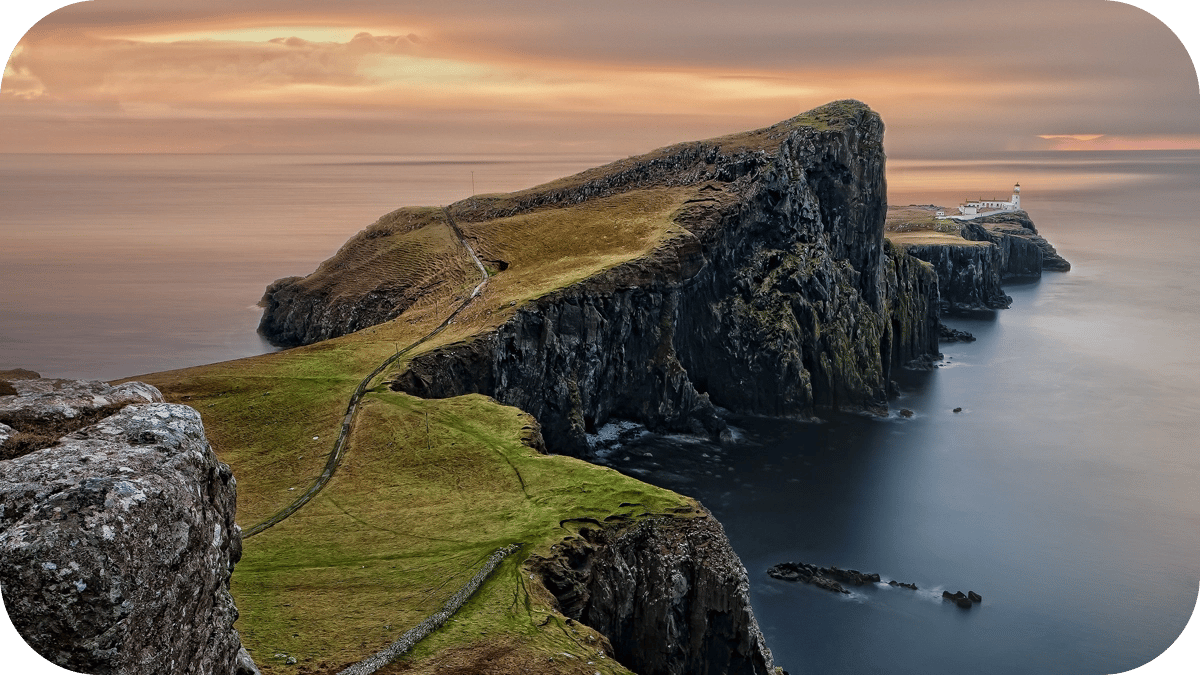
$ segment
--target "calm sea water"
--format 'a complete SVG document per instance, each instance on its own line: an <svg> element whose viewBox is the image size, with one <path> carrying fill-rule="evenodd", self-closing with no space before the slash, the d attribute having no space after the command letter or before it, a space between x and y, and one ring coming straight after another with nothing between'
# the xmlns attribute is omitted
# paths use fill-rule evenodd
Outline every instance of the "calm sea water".
<svg viewBox="0 0 1200 675"><path fill-rule="evenodd" d="M910 408L914 418L837 415L820 425L763 419L738 419L744 441L727 448L690 439L650 437L607 458L614 467L701 499L722 523L751 574L753 606L779 664L794 674L863 673L1043 673L1093 675L1124 672L1155 658L1179 636L1195 605L1200 574L1200 459L1196 439L1200 409L1200 265L1200 226L1188 205L1200 198L1200 157L1194 153L1146 153L1134 155L1016 155L985 162L892 162L889 170L891 202L955 204L965 197L1004 196L1012 182L1021 181L1023 203L1041 230L1075 266L1069 274L1048 273L1040 283L1007 287L1014 306L989 318L946 321L977 336L976 343L943 345L944 365L933 372L907 374L893 409ZM846 596L771 579L764 570L785 560L856 569L919 585L918 591L871 585ZM985 602L966 612L940 599L942 590L977 590ZM919 188L926 179L964 188L940 193Z"/></svg>
<svg viewBox="0 0 1200 675"><path fill-rule="evenodd" d="M682 438L648 438L607 458L618 469L698 497L717 514L751 574L754 607L780 664L793 673L1118 673L1152 659L1175 639L1192 613L1200 571L1200 461L1193 438L1200 412L1200 265L1200 234L1193 208L1200 200L1200 153L1010 154L969 162L890 161L891 202L955 204L964 198L1006 196L1012 183L1021 181L1023 205L1075 269L1008 290L1014 306L986 319L948 321L980 338L973 344L943 345L944 367L905 375L900 406L916 411L913 419L835 416L820 424L760 419L737 419L743 440L725 448ZM49 376L112 378L250 355L271 349L255 336L261 290L276 277L308 273L355 232L398 205L451 203L475 192L519 189L612 159L599 157L456 157L0 155L0 367L27 367ZM789 560L856 568L920 585L920 592L863 586L847 597L769 579L765 568ZM979 591L984 604L966 612L941 601L941 589Z"/></svg>
<svg viewBox="0 0 1200 675"><path fill-rule="evenodd" d="M261 311L256 305L268 283L279 277L308 274L352 235L399 205L444 205L478 192L503 192L527 187L613 159L575 156L426 157L302 155L0 155L0 368L25 367L49 376L109 379L249 356L273 349L255 334Z"/></svg>

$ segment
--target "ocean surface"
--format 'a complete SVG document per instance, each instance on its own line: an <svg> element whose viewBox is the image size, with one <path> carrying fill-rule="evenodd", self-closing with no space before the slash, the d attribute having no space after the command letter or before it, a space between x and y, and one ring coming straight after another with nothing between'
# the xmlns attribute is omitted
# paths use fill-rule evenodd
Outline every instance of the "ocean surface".
<svg viewBox="0 0 1200 675"><path fill-rule="evenodd" d="M912 409L913 418L831 414L821 423L753 418L733 419L740 440L724 447L685 437L646 436L603 460L619 470L699 498L719 518L749 571L754 608L778 663L794 675L805 673L1119 673L1147 662L1172 643L1191 615L1200 581L1200 458L1194 438L1200 416L1200 226L1200 152L1009 153L968 161L889 160L890 203L955 205L968 198L1007 198L1013 182L1021 182L1023 206L1074 270L1007 289L1014 306L982 318L946 320L978 337L975 343L944 345L941 368L903 374L893 410ZM245 356L270 350L255 334L262 290L277 277L308 273L355 232L398 205L449 203L473 193L516 190L616 158L566 156L442 157L201 155L0 155L0 368L25 367L53 377L113 378ZM784 560L852 568L919 585L919 591L867 585L846 596L770 579L765 569ZM942 601L941 590L976 590L985 601L968 612Z"/></svg>

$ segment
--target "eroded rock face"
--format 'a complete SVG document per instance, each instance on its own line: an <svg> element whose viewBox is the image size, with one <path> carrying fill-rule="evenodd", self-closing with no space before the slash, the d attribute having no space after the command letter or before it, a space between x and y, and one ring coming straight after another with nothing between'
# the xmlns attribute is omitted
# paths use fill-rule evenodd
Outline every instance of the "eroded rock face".
<svg viewBox="0 0 1200 675"><path fill-rule="evenodd" d="M241 556L241 534L235 523L236 483L228 466L218 461L206 439L199 414L187 406L157 403L129 406L91 426L73 432L54 445L11 460L0 461L0 580L9 617L29 644L50 661L79 672L101 674L171 673L215 675L254 672L237 664L241 645L233 624L238 615L227 586L234 564ZM73 389L64 383L43 381L38 388L64 392L62 401L44 406L48 414L67 416L95 382ZM150 394L144 385L122 390Z"/></svg>
<svg viewBox="0 0 1200 675"><path fill-rule="evenodd" d="M1002 248L1004 257L1003 278L1016 280L1040 277L1042 271L1069 271L1072 267L1038 231L1026 211L1014 211L988 215L977 221L973 221L963 228L962 235L967 239L993 242ZM1040 254L1032 252L1035 247Z"/></svg>
<svg viewBox="0 0 1200 675"><path fill-rule="evenodd" d="M473 341L415 357L393 386L425 398L480 392L536 415L551 451L588 456L585 434L614 418L634 420L655 429L722 433L714 404L749 413L810 416L820 407L885 411L892 369L938 356L937 279L931 269L884 245L883 229L886 206L882 121L858 102L839 102L813 112L826 116L821 124L783 123L764 132L775 140L764 149L724 148L718 141L686 144L564 192L537 196L510 210L573 203L630 189L660 185L697 185L698 193L675 218L685 230L652 254L532 302L500 328ZM463 221L497 216L465 203L455 217Z"/></svg>
<svg viewBox="0 0 1200 675"><path fill-rule="evenodd" d="M557 599L562 613L604 634L613 646L615 659L640 675L724 674L733 675L765 675L773 671L773 663L749 604L747 572L729 545L720 524L703 513L698 517L655 517L627 527L582 531L583 536L556 546L554 558L530 560L529 566Z"/></svg>
<svg viewBox="0 0 1200 675"><path fill-rule="evenodd" d="M977 244L906 244L901 247L910 255L929 263L937 274L941 311L950 313L984 311L1008 308L1013 300L1003 290L1001 285L1004 260L1001 248L989 242L981 242Z"/></svg>

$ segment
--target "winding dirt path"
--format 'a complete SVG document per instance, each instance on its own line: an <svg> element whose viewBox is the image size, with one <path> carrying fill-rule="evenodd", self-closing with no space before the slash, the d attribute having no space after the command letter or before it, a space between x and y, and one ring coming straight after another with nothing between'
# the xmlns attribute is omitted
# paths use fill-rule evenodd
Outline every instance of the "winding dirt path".
<svg viewBox="0 0 1200 675"><path fill-rule="evenodd" d="M482 262L469 244L447 208L442 209L450 228L459 242L467 252L481 273L481 280L468 297L453 310L436 328L386 359L360 382L349 400L340 430L323 470L305 492L275 514L243 531L243 539L257 535L282 521L300 509L319 493L333 476L345 454L361 398L371 386L371 382L388 367L419 346L443 331L461 311L481 293L488 280L488 274Z"/></svg>

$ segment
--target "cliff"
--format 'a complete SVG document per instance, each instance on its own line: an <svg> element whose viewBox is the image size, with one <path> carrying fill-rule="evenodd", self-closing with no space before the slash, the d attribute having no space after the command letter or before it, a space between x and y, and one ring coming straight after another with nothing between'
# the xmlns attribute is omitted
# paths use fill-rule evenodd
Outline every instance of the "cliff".
<svg viewBox="0 0 1200 675"><path fill-rule="evenodd" d="M1001 289L1004 282L1037 280L1044 270L1067 271L1071 266L1038 232L1025 211L1001 212L966 221L935 219L935 206L909 206L889 208L886 227L888 240L910 255L930 264L938 276L939 302L942 313L986 311L1007 308L1013 300Z"/></svg>
<svg viewBox="0 0 1200 675"><path fill-rule="evenodd" d="M414 358L395 381L395 388L426 398L481 392L532 413L541 424L550 450L586 456L585 435L615 417L637 421L654 428L720 434L723 427L713 405L751 413L809 416L826 407L885 411L891 369L937 355L937 281L931 270L884 246L885 183L882 121L858 102L837 102L757 132L671 147L582 174L566 186L492 199L471 199L448 209L483 251L502 247L488 222L556 204L585 204L626 192L666 187L687 190L686 198L670 216L673 232L650 253L525 303L508 321L463 343Z"/></svg>
<svg viewBox="0 0 1200 675"><path fill-rule="evenodd" d="M704 512L694 517L659 517L643 520L631 526L581 530L580 535L555 546L550 557L531 557L527 565L554 596L562 614L599 631L610 640L618 662L641 675L674 675L691 674L766 675L774 670L772 659L749 605L747 572L730 547L721 526Z"/></svg>
<svg viewBox="0 0 1200 675"><path fill-rule="evenodd" d="M1071 269L1070 263L1060 256L1052 245L1039 234L1034 224L1024 210L992 214L966 223L961 231L963 238L979 241L990 241L1002 249L1002 276L1004 280L1014 280L1040 278L1042 271L1067 271Z"/></svg>
<svg viewBox="0 0 1200 675"><path fill-rule="evenodd" d="M50 661L76 671L99 674L183 673L220 675L257 673L232 626L238 614L229 591L230 574L241 553L241 534L234 522L236 485L229 467L219 462L209 446L197 411L184 406L165 404L157 390L140 382L113 387L101 383L33 379L12 382L16 395L0 396L0 411L30 436L71 420L92 420L49 446L0 463L0 578L7 610L18 631L33 648ZM109 408L125 399L138 401L111 414Z"/></svg>
<svg viewBox="0 0 1200 675"><path fill-rule="evenodd" d="M895 246L910 255L929 264L938 277L939 302L941 313L966 312L1008 308L1013 300L1002 289L1002 272L1005 266L1004 249L989 241L971 241L956 235L931 232L920 232L888 235Z"/></svg>

